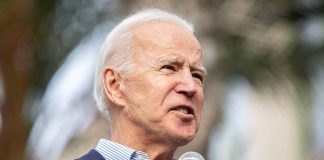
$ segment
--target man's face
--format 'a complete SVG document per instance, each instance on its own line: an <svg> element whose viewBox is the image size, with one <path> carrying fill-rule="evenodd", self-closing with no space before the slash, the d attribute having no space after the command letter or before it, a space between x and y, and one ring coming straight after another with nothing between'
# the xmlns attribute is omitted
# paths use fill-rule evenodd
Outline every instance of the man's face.
<svg viewBox="0 0 324 160"><path fill-rule="evenodd" d="M129 121L138 128L143 135L154 141L166 142L178 145L184 145L193 139L198 129L201 117L204 96L203 91L203 85L204 71L202 68L200 44L192 34L180 27L172 23L157 21L152 21L143 23L135 27L133 41L135 53L134 54L134 62L135 68L132 73L122 75L121 89L124 95L126 106L124 112Z"/></svg>

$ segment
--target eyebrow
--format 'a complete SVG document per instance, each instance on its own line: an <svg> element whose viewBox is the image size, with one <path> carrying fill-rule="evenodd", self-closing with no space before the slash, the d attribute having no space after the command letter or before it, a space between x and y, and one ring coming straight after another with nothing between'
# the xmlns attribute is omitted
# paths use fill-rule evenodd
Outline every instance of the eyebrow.
<svg viewBox="0 0 324 160"><path fill-rule="evenodd" d="M168 62L173 64L180 63L182 63L180 62L184 60L179 60L179 57L170 55L168 56L164 56L158 59L159 62Z"/></svg>
<svg viewBox="0 0 324 160"><path fill-rule="evenodd" d="M180 63L182 63L180 62L184 60L179 60L179 57L175 56L165 56L167 57L162 57L157 60L157 61L162 62L167 62L172 64L176 64ZM192 66L190 66L190 70L194 71L198 71L203 73L204 76L207 75L207 71L205 67L202 65L198 66L200 67Z"/></svg>
<svg viewBox="0 0 324 160"><path fill-rule="evenodd" d="M207 75L207 71L205 67L201 65L199 67L195 67L195 66L190 67L191 70L194 71L198 71L202 72L204 76Z"/></svg>

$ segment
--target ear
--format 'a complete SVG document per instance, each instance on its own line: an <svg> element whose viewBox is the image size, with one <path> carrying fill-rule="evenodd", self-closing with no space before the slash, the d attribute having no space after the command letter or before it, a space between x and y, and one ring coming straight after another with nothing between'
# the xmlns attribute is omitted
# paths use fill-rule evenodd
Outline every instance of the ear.
<svg viewBox="0 0 324 160"><path fill-rule="evenodd" d="M120 90L121 77L120 77L119 73L108 66L107 66L104 68L103 75L104 88L107 96L110 100L110 101L118 106L123 106L124 104L123 98L122 97L122 93Z"/></svg>

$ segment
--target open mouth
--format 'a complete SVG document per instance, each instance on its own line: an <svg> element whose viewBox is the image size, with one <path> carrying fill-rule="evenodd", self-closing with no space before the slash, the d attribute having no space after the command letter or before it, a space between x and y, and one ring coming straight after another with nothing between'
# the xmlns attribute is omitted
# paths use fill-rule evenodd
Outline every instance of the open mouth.
<svg viewBox="0 0 324 160"><path fill-rule="evenodd" d="M184 106L180 105L182 106L178 106L170 110L174 110L185 114L190 114L194 115L194 112L192 108L188 106Z"/></svg>

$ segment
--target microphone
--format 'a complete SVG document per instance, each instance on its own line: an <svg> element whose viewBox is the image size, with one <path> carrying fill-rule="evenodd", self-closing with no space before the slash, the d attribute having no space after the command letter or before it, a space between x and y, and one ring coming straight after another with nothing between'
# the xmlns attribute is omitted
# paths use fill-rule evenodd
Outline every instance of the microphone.
<svg viewBox="0 0 324 160"><path fill-rule="evenodd" d="M182 154L178 160L205 160L199 153L195 152L187 152L183 154Z"/></svg>

